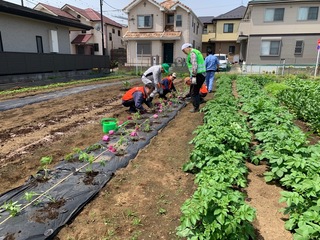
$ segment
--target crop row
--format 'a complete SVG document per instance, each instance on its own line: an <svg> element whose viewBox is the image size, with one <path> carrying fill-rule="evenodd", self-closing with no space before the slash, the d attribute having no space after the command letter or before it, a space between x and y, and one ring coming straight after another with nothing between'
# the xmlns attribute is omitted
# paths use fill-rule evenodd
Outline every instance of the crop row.
<svg viewBox="0 0 320 240"><path fill-rule="evenodd" d="M306 239L320 239L320 174L320 144L313 145L309 145L305 134L296 126L293 123L294 116L286 108L281 106L278 100L267 95L256 82L249 78L241 76L237 78L237 91L241 96L240 101L242 105L242 111L248 113L248 120L259 144L256 150L257 155L252 159L256 164L261 160L267 160L271 170L264 175L267 182L277 180L289 191L283 191L281 200L287 202L287 207L283 210L285 214L289 214L289 219L286 223L286 228L294 233L294 240Z"/></svg>
<svg viewBox="0 0 320 240"><path fill-rule="evenodd" d="M255 217L255 210L245 203L245 196L240 190L247 185L246 177L248 170L245 165L245 160L249 155L250 149L251 135L247 126L246 118L238 113L237 102L232 94L231 87L232 82L230 78L226 76L222 76L217 83L217 91L215 95L215 99L207 103L203 110L205 113L203 125L198 127L195 132L197 135L190 143L194 144L194 149L191 154L190 159L184 166L184 171L190 171L196 174L195 183L199 186L192 197L185 202L181 208L182 214L181 223L177 230L177 235L191 239L247 239L254 238L254 229L251 223Z"/></svg>
<svg viewBox="0 0 320 240"><path fill-rule="evenodd" d="M298 118L309 123L310 123L312 130L320 133L320 83L319 81L305 80L296 79L284 82L290 87L283 90L277 95L280 101L286 104L290 110L294 111Z"/></svg>
<svg viewBox="0 0 320 240"><path fill-rule="evenodd" d="M272 93L284 104L289 108L289 110L295 114L297 118L308 123L313 131L320 133L320 104L319 106L320 98L320 81L314 80L301 79L295 76L290 76L283 79L278 78L273 76L254 76L253 79L261 85L266 87L264 88Z"/></svg>

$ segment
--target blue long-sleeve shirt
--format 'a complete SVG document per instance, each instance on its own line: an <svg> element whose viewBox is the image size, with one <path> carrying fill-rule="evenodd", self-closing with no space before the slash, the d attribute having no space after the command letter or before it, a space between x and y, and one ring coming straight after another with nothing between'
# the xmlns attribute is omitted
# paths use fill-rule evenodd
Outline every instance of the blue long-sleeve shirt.
<svg viewBox="0 0 320 240"><path fill-rule="evenodd" d="M133 98L135 105L135 106L139 111L143 111L145 110L142 104L144 103L145 99L143 93L141 91L137 91L133 93Z"/></svg>
<svg viewBox="0 0 320 240"><path fill-rule="evenodd" d="M217 70L220 63L219 64L219 59L215 56L211 54L209 55L205 58L205 61L206 71L215 71Z"/></svg>

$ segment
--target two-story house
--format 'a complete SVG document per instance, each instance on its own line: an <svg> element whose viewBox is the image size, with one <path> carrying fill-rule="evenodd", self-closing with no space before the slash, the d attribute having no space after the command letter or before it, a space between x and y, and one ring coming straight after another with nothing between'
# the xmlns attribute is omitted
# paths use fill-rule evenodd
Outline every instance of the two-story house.
<svg viewBox="0 0 320 240"><path fill-rule="evenodd" d="M201 38L203 25L196 15L192 11L190 8L178 1L173 0L169 0L159 3L153 0L134 0L122 10L128 14L128 31L124 34L123 38L127 45L127 66L148 66L164 62L169 63L180 63L184 61L185 56L181 50L182 43L188 42L192 44L194 48L201 50Z"/></svg>
<svg viewBox="0 0 320 240"><path fill-rule="evenodd" d="M93 29L86 31L79 31L70 33L70 40L72 53L76 54L93 55L103 55L102 42L102 38L104 43L105 53L106 55L110 56L110 51L113 49L123 48L122 39L122 25L104 16L103 17L103 32L101 26L101 14L94 10L90 8L86 9L82 9L68 4L64 5L61 9L59 8L42 3L38 3L34 8L34 9L64 18L68 18L79 21L84 24L91 26ZM102 36L102 31L104 35Z"/></svg>
<svg viewBox="0 0 320 240"><path fill-rule="evenodd" d="M209 49L218 54L220 53L229 55L229 61L234 62L239 62L240 45L237 41L238 37L238 31L239 25L246 11L246 7L240 6L226 13L220 15L216 17L200 17L204 25L204 29L202 37L202 52L205 54L207 51Z"/></svg>
<svg viewBox="0 0 320 240"><path fill-rule="evenodd" d="M276 0L255 0L249 2L243 19L240 25L238 41L241 45L240 56L247 64L270 65L290 64L291 65L306 65L311 64L315 65L317 54L317 45L320 34L319 28L320 24L319 13L320 1L312 0L290 0L286 1Z"/></svg>

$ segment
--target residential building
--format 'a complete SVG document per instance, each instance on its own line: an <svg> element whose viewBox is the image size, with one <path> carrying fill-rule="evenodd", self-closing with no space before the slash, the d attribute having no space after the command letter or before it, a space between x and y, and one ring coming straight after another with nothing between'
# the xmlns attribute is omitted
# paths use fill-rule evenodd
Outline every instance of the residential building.
<svg viewBox="0 0 320 240"><path fill-rule="evenodd" d="M64 18L68 18L79 21L84 24L88 25L92 27L92 29L88 31L79 31L70 33L70 41L72 53L76 54L89 55L103 55L102 42L103 37L103 43L105 50L105 55L109 56L112 49L124 48L124 46L122 43L122 25L104 16L103 17L103 30L101 27L101 14L94 10L90 8L86 9L82 9L68 4L65 4L61 9L56 7L51 6L43 3L38 3L34 9Z"/></svg>
<svg viewBox="0 0 320 240"><path fill-rule="evenodd" d="M11 83L12 76L17 76L17 80L19 80L18 74L23 74L22 79L28 78L26 74L39 74L35 79L40 79L40 74L64 72L81 70L88 70L94 68L108 68L108 59L101 56L78 56L71 53L69 33L75 31L89 31L92 27L81 23L80 21L63 17L59 17L15 4L3 1L0 1L0 77L1 75L0 83L8 82Z"/></svg>
<svg viewBox="0 0 320 240"><path fill-rule="evenodd" d="M83 24L78 21L54 16L4 1L0 1L0 52L18 52L41 53L53 53L51 52L66 54L71 54L69 36L69 32L78 31L86 31L91 29L92 27Z"/></svg>
<svg viewBox="0 0 320 240"><path fill-rule="evenodd" d="M203 25L196 15L192 11L190 8L178 1L173 0L169 0L159 3L153 0L134 0L122 10L128 14L128 29L123 38L127 45L127 65L132 66L149 66L165 62L170 64L174 63L183 65L186 57L181 50L182 44L187 42L192 44L194 48L201 50L201 41Z"/></svg>
<svg viewBox="0 0 320 240"><path fill-rule="evenodd" d="M239 25L246 11L246 7L240 6L226 13L220 15L216 17L200 17L200 19L204 25L204 29L202 37L202 51L204 55L209 49L218 54L227 54L230 62L239 62L240 46L237 42L238 36L238 31Z"/></svg>
<svg viewBox="0 0 320 240"><path fill-rule="evenodd" d="M240 56L247 64L272 65L281 65L285 64L296 65L316 65L318 39L320 39L319 25L320 27L319 12L320 1L316 0L289 0L285 1L277 0L256 0L249 2L243 19L240 25L238 41L241 45Z"/></svg>

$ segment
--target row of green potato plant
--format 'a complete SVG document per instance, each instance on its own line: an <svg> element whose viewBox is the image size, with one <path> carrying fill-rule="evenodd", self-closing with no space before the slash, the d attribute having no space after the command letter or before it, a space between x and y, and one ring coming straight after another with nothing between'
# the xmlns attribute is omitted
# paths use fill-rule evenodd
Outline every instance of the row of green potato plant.
<svg viewBox="0 0 320 240"><path fill-rule="evenodd" d="M245 203L245 195L239 190L247 185L246 177L248 170L245 165L245 160L249 154L249 144L252 139L247 127L245 118L238 114L235 100L232 94L231 87L231 79L227 76L222 76L219 79L215 99L207 103L203 110L205 113L203 125L197 128L195 137L190 143L194 144L194 149L191 154L190 159L183 167L184 171L196 173L195 183L198 187L193 196L186 201L181 208L182 214L180 226L177 229L177 235L189 239L237 239L237 240L254 238L254 229L251 223L255 217L255 210Z"/></svg>
<svg viewBox="0 0 320 240"><path fill-rule="evenodd" d="M286 229L292 231L295 240L320 239L320 215L318 214L320 210L320 164L319 160L320 154L320 144L310 145L306 138L306 135L296 126L293 123L294 116L285 107L281 106L279 101L275 98L270 96L254 81L248 77L239 76L237 79L237 91L241 95L240 102L242 106L242 111L248 113L248 119L251 125L251 129L259 143L256 150L257 155L251 159L257 164L261 160L265 160L269 162L270 171L265 174L265 180L268 182L275 180L279 181L287 190L282 192L282 196L280 200L287 203L287 207L283 210L285 214L289 214L289 219L285 225Z"/></svg>
<svg viewBox="0 0 320 240"><path fill-rule="evenodd" d="M252 76L252 78L262 86L264 86L266 90L274 95L284 104L288 107L290 111L294 113L297 117L299 119L308 123L313 131L320 133L320 105L318 104L320 101L320 81L316 80L301 79L296 76L291 75L285 78L258 76Z"/></svg>
<svg viewBox="0 0 320 240"><path fill-rule="evenodd" d="M320 83L319 81L295 79L296 80L288 80L284 82L290 87L283 90L277 95L278 99L286 105L291 110L296 114L298 119L300 119L309 123L313 131L320 133Z"/></svg>

